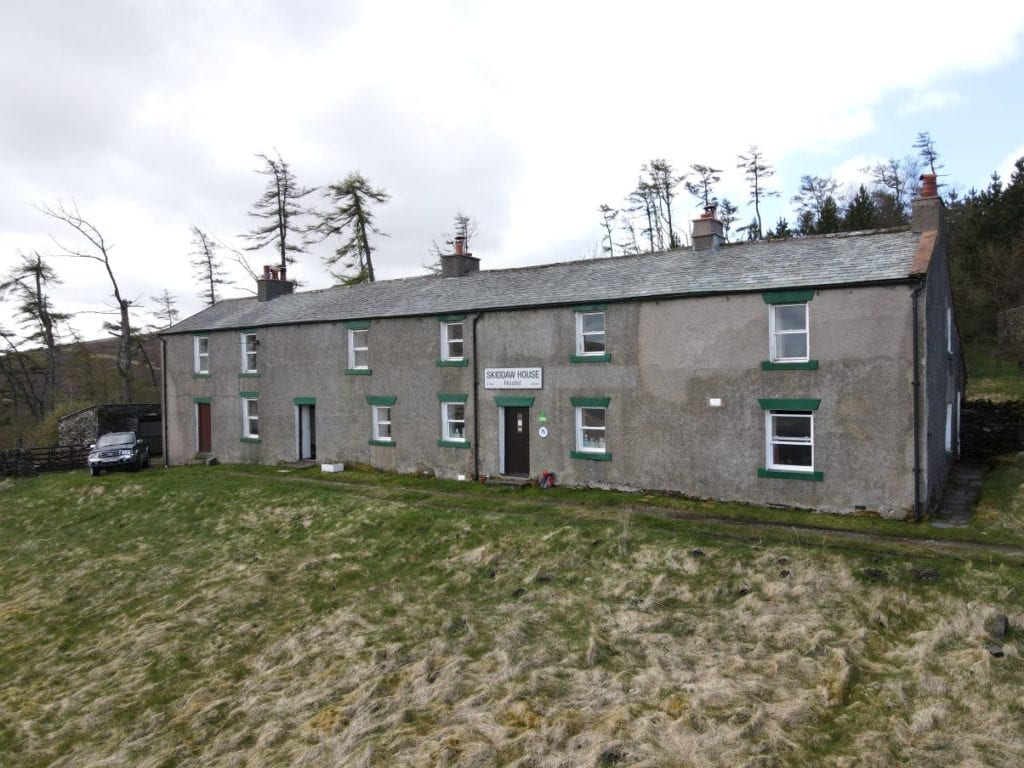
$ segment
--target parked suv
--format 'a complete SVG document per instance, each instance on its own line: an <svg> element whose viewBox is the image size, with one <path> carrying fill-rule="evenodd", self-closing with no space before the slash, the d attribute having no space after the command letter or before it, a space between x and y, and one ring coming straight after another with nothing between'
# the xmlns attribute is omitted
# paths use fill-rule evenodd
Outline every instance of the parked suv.
<svg viewBox="0 0 1024 768"><path fill-rule="evenodd" d="M143 439L137 439L134 432L113 432L101 436L95 444L90 446L90 450L87 461L90 475L95 476L103 469L111 469L124 468L135 471L149 466L150 458L149 448Z"/></svg>

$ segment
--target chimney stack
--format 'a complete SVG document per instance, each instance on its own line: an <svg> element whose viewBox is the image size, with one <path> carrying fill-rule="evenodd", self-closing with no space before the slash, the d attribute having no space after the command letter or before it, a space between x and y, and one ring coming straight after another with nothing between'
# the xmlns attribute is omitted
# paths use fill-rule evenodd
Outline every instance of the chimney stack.
<svg viewBox="0 0 1024 768"><path fill-rule="evenodd" d="M458 234L454 239L454 253L441 255L441 277L459 277L470 273L479 271L479 260L470 253L465 252L465 238Z"/></svg>
<svg viewBox="0 0 1024 768"><path fill-rule="evenodd" d="M693 220L693 230L692 235L694 252L708 250L715 253L724 240L724 230L722 222L716 219L717 204L713 204L705 207L704 211L699 218Z"/></svg>
<svg viewBox="0 0 1024 768"><path fill-rule="evenodd" d="M264 265L262 276L257 279L257 300L261 302L269 301L283 295L292 294L294 290L294 284L286 279L286 270L283 266L279 269L269 265Z"/></svg>
<svg viewBox="0 0 1024 768"><path fill-rule="evenodd" d="M933 173L925 173L920 176L921 185L918 197L912 201L911 232L918 234L925 231L939 230L943 227L945 206L938 193L937 175Z"/></svg>

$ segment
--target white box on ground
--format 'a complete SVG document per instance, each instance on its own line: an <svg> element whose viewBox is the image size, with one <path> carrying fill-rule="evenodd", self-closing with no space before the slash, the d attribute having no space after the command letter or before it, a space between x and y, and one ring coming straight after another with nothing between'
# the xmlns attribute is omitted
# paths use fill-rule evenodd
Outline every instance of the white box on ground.
<svg viewBox="0 0 1024 768"><path fill-rule="evenodd" d="M344 471L344 463L322 463L321 466L321 471L324 473L338 473Z"/></svg>

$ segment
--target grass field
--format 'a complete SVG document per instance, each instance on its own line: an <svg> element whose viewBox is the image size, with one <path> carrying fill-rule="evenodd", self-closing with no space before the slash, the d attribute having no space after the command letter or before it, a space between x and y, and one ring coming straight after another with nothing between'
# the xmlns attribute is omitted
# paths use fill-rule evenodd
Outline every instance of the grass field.
<svg viewBox="0 0 1024 768"><path fill-rule="evenodd" d="M307 481L312 473L218 467L163 470L89 478L81 472L0 483L0 764L7 766L598 766L1024 766L1024 597L1020 562L980 552L972 559L936 555L925 542L838 541L826 531L805 534L639 514L639 496L562 491L547 497L367 474L360 486ZM1012 626L1000 659L987 653L986 618L1006 613ZM1001 499L1016 499L1021 467L1003 467Z"/></svg>
<svg viewBox="0 0 1024 768"><path fill-rule="evenodd" d="M976 342L965 346L964 353L968 375L966 396L968 400L987 399L996 402L1024 399L1024 375L1014 360L998 356L995 345Z"/></svg>

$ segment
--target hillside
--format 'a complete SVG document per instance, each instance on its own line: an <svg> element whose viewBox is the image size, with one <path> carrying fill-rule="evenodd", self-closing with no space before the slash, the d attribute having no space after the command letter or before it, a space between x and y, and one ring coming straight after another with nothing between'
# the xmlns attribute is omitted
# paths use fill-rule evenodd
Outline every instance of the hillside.
<svg viewBox="0 0 1024 768"><path fill-rule="evenodd" d="M81 472L0 483L0 749L5 765L260 766L781 766L1024 765L1021 641L1024 608L1019 564L984 552L974 559L936 554L931 545L882 541L837 543L824 534L804 538L789 529L747 529L640 515L631 508L643 498L557 489L544 495L346 472L353 485L321 482L316 471L221 467L156 470L91 479ZM998 613L1008 613L1012 630L997 659L988 653L985 620Z"/></svg>

